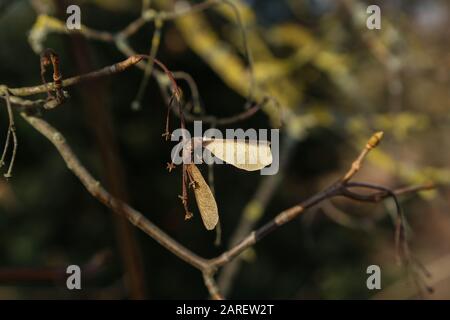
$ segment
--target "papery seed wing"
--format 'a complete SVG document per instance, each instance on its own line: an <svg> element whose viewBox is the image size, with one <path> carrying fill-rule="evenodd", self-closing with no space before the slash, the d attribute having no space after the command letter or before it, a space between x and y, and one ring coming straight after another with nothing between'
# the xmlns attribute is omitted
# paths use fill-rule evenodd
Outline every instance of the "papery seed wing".
<svg viewBox="0 0 450 320"><path fill-rule="evenodd" d="M205 226L208 231L214 229L217 224L219 219L218 210L217 204L213 195L209 187L198 168L193 164L189 164L187 168L191 177L194 182L194 192L196 200L197 205L199 209L201 217Z"/></svg>
<svg viewBox="0 0 450 320"><path fill-rule="evenodd" d="M249 141L225 139L211 139L204 141L204 148L208 149L213 155L229 164L241 169L249 171L254 171L259 170L272 163L272 155L269 142L267 141Z"/></svg>

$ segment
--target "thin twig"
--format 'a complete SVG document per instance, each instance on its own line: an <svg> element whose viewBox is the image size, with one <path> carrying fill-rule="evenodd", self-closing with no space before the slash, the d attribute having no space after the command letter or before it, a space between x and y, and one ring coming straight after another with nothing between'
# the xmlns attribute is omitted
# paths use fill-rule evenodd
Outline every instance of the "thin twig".
<svg viewBox="0 0 450 320"><path fill-rule="evenodd" d="M214 274L211 272L203 272L203 277L205 285L207 288L209 292L211 298L215 300L222 300L224 299L220 292L218 287L214 279Z"/></svg>
<svg viewBox="0 0 450 320"><path fill-rule="evenodd" d="M18 143L15 126L13 113L10 100L10 93L6 88L5 93L5 99L7 108L9 125L8 126L7 136L6 138L5 145L0 162L0 167L3 166L10 141L12 136L13 143L13 148L11 157L7 172L3 176L8 179L8 178L12 177L12 171L17 151Z"/></svg>
<svg viewBox="0 0 450 320"><path fill-rule="evenodd" d="M151 43L151 46L149 54L149 58L145 68L143 77L140 84L138 91L135 98L132 103L132 110L141 110L141 101L148 83L148 82L153 70L154 60L156 57L159 48L161 37L161 33L163 22L159 19L155 21L155 28Z"/></svg>
<svg viewBox="0 0 450 320"><path fill-rule="evenodd" d="M2 285L12 283L23 283L29 285L30 282L64 282L67 278L67 266L49 267L24 267L20 268L2 267L0 269L0 282ZM111 257L111 251L107 250L103 250L94 254L92 258L81 266L83 273L83 280L92 279L100 274L105 268Z"/></svg>
<svg viewBox="0 0 450 320"><path fill-rule="evenodd" d="M140 17L133 21L126 27L115 36L115 39L124 39L128 38L137 32L145 23L157 20L163 21L172 20L176 19L188 14L192 14L198 12L203 11L209 8L214 5L219 4L222 0L207 0L197 4L192 5L184 6L180 9L173 11L156 11L152 9L145 10Z"/></svg>
<svg viewBox="0 0 450 320"><path fill-rule="evenodd" d="M247 61L250 74L250 81L249 92L248 92L246 108L249 108L253 100L253 97L256 86L256 79L254 73L254 65L252 53L249 47L247 36L247 32L245 31L245 27L242 20L241 16L237 7L232 1L228 0L222 0L222 2L230 6L235 16L241 31L244 50Z"/></svg>
<svg viewBox="0 0 450 320"><path fill-rule="evenodd" d="M75 85L82 82L87 81L101 77L107 76L122 72L139 62L147 56L144 55L134 55L120 62L89 73L68 78L62 81L62 86L65 87ZM8 88L11 95L18 96L28 96L55 90L56 86L55 82L53 82L42 85L28 87L14 88Z"/></svg>
<svg viewBox="0 0 450 320"><path fill-rule="evenodd" d="M342 183L345 183L351 179L360 169L365 158L370 151L378 145L383 137L383 131L382 133L381 131L376 133L370 138L365 147L355 161L353 162L351 167L344 176L341 180Z"/></svg>

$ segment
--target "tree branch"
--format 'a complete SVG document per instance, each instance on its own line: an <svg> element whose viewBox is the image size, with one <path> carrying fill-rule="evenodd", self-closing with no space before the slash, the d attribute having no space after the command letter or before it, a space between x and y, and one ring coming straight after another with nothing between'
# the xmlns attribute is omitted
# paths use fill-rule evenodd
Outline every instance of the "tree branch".
<svg viewBox="0 0 450 320"><path fill-rule="evenodd" d="M346 179L338 180L329 187L298 204L281 212L272 220L248 235L233 247L214 258L208 260L199 256L177 242L146 218L142 214L125 203L115 198L101 186L100 182L94 179L80 162L67 143L61 133L41 118L22 112L22 117L33 127L50 141L56 148L61 155L67 166L79 179L91 195L118 214L124 214L129 221L147 234L175 255L187 263L200 270L203 274L205 284L212 298L218 299L222 298L213 277L217 270L235 258L245 250L258 242L266 236L273 232L283 225L296 218L307 209L326 199L338 196L346 196L344 191L348 188ZM355 162L361 163L370 150L375 146L372 142L379 141L380 134L376 133L369 141L364 150L353 164L349 171L354 175ZM429 185L405 189L400 189L400 193L413 192L429 189ZM374 200L389 197L388 193L380 192ZM348 177L348 172L344 177Z"/></svg>
<svg viewBox="0 0 450 320"><path fill-rule="evenodd" d="M41 118L21 112L21 116L34 128L50 141L56 148L67 165L68 169L72 171L82 183L90 194L112 210L118 214L123 213L129 221L150 236L167 249L184 261L200 270L208 270L208 264L206 260L198 256L174 240L150 221L141 213L114 197L102 187L99 181L95 180L77 158L61 133Z"/></svg>
<svg viewBox="0 0 450 320"><path fill-rule="evenodd" d="M146 57L145 55L134 55L120 62L89 73L68 78L62 81L62 86L65 87L71 86L82 82L122 72L134 65L138 63ZM55 90L55 82L52 82L42 85L28 87L14 88L9 88L8 90L12 95L17 96L28 96L36 94L43 93L50 91Z"/></svg>

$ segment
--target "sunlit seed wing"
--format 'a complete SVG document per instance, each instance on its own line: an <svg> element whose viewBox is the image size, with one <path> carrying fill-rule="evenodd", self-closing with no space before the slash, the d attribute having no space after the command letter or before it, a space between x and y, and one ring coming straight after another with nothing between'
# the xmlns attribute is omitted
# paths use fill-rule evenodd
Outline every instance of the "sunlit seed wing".
<svg viewBox="0 0 450 320"><path fill-rule="evenodd" d="M208 149L213 155L229 164L241 169L249 171L254 171L259 170L272 163L272 155L269 142L267 141L245 141L226 139L211 139L209 140L205 140L204 144L204 148Z"/></svg>
<svg viewBox="0 0 450 320"><path fill-rule="evenodd" d="M201 217L205 226L207 230L211 230L215 228L219 220L218 209L215 199L209 187L198 168L193 164L189 164L187 167L190 175L194 182L194 192L196 200L197 205L199 209Z"/></svg>

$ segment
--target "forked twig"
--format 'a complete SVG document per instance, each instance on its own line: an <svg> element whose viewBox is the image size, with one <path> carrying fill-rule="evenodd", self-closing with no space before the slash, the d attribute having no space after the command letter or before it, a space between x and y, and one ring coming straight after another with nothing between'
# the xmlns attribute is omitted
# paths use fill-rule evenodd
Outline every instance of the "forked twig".
<svg viewBox="0 0 450 320"><path fill-rule="evenodd" d="M54 50L50 49L47 49L42 52L40 59L41 77L42 83L46 86L47 82L45 78L45 74L48 66L52 65L53 69L53 77L55 96L54 96L49 89L48 93L47 91L49 101L54 100L56 101L51 105L54 107L60 104L64 101L65 95L62 84L62 77L60 69L60 63L58 54Z"/></svg>
<svg viewBox="0 0 450 320"><path fill-rule="evenodd" d="M11 138L12 136L12 140L13 148L10 161L7 172L3 176L8 179L8 178L12 177L12 171L16 155L18 144L15 125L14 121L14 117L11 105L10 96L8 89L4 89L5 95L4 100L5 98L7 108L9 125L8 124L7 134L3 151L0 161L0 168L5 164L5 160L6 156L10 143Z"/></svg>

